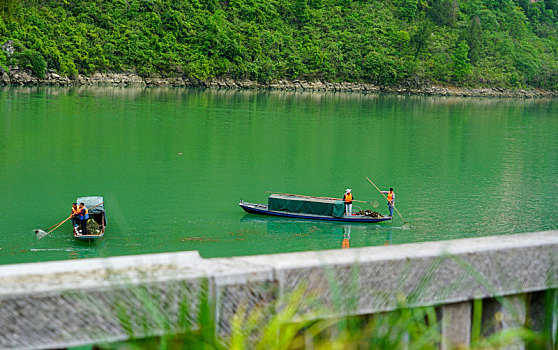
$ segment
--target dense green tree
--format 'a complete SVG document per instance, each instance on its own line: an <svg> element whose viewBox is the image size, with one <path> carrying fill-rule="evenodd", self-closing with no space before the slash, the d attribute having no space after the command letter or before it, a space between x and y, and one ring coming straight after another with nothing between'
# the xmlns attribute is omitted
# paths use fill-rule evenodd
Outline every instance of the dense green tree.
<svg viewBox="0 0 558 350"><path fill-rule="evenodd" d="M8 17L12 15L12 12L16 6L17 2L17 0L0 0L0 15L4 17Z"/></svg>
<svg viewBox="0 0 558 350"><path fill-rule="evenodd" d="M469 53L469 47L465 41L461 41L457 46L453 58L454 63L453 70L453 75L457 81L462 81L471 71L471 66L468 55Z"/></svg>
<svg viewBox="0 0 558 350"><path fill-rule="evenodd" d="M417 0L399 0L397 4L399 9L399 11L402 17L407 20L411 20L414 19L418 8L417 5L418 5Z"/></svg>
<svg viewBox="0 0 558 350"><path fill-rule="evenodd" d="M41 78L44 78L46 70L46 62L42 54L34 50L27 49L21 53L17 53L15 57L23 68L28 68L32 70L34 74Z"/></svg>
<svg viewBox="0 0 558 350"><path fill-rule="evenodd" d="M415 47L414 60L415 62L419 56L421 52L426 46L427 42L431 35L433 30L433 27L431 23L428 19L424 19L426 20L421 21L419 26L412 38L412 41Z"/></svg>
<svg viewBox="0 0 558 350"><path fill-rule="evenodd" d="M133 72L145 76L185 76L202 80L216 77L265 81L277 79L306 79L313 80L369 82L386 85L397 85L412 81L427 81L459 84L554 88L558 87L558 0L548 0L532 3L526 0L201 0L0 0L0 45L10 41L17 52L12 56L0 49L0 66L6 68L17 65L43 77L49 69L68 76L98 72Z"/></svg>
<svg viewBox="0 0 558 350"><path fill-rule="evenodd" d="M429 16L435 24L440 25L447 25L451 26L454 24L459 7L457 0L430 0L430 3L428 11Z"/></svg>
<svg viewBox="0 0 558 350"><path fill-rule="evenodd" d="M471 19L467 30L464 34L465 39L469 47L469 57L472 64L476 63L481 53L482 37L482 27L480 19L476 14Z"/></svg>

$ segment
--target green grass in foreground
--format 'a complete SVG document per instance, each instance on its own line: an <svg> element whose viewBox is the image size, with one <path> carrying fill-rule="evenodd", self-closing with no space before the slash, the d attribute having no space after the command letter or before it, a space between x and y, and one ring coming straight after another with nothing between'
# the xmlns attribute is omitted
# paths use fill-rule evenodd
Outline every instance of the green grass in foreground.
<svg viewBox="0 0 558 350"><path fill-rule="evenodd" d="M155 349L307 349L438 349L442 341L441 326L438 310L435 306L412 308L407 307L409 300L403 295L398 296L400 307L394 311L371 315L316 319L311 312L301 312L311 305L317 308L316 300L308 297L303 286L288 297L264 308L256 306L249 310L245 305L240 305L230 321L231 329L227 335L219 334L214 317L215 313L205 285L199 296L199 304L194 324L199 324L200 328L192 328L188 318L189 313L186 300L180 305L179 330L175 330L158 306L159 300L154 300L140 288L137 295L143 294L151 320L144 320L143 327L146 332L153 320L169 333L161 336L142 338L134 334L132 323L141 325L142 321L132 320L125 311L120 315L121 323L128 330L131 340L124 342L94 345L94 350ZM501 321L502 313L497 311L491 318L483 320L483 300L474 300L473 307L471 343L469 347L456 345L460 349L497 349L511 345L524 344L530 349L557 349L557 327L546 324L543 331L536 331L524 326L486 333L486 329ZM556 318L558 299L558 290L545 291L546 323ZM504 298L496 298L514 316L513 306Z"/></svg>

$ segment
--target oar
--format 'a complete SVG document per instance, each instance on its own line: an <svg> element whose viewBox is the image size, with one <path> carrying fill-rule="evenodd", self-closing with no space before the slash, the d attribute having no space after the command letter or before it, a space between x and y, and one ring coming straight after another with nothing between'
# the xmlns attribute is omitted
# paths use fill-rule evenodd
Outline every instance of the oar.
<svg viewBox="0 0 558 350"><path fill-rule="evenodd" d="M388 200L386 196L381 191L368 177L365 178L379 191L386 200ZM406 223L405 221L397 209L394 205L392 205L402 220L404 224Z"/></svg>
<svg viewBox="0 0 558 350"><path fill-rule="evenodd" d="M71 218L74 215L70 215L69 217L62 221L50 227L45 230L37 229L35 229L35 233L38 239L41 239L55 230ZM88 209L92 209L98 206L103 204L103 202L100 203ZM52 229L49 231L47 230Z"/></svg>

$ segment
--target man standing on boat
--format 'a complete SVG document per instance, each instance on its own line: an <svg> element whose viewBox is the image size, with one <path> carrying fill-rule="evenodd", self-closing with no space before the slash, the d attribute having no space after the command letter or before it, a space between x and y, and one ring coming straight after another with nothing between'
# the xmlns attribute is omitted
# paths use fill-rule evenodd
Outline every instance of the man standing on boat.
<svg viewBox="0 0 558 350"><path fill-rule="evenodd" d="M84 203L80 203L80 205L78 209L79 211L79 217L81 229L81 234L83 235L87 235L87 220L89 219L88 210Z"/></svg>
<svg viewBox="0 0 558 350"><path fill-rule="evenodd" d="M392 217L393 217L394 204L395 196L393 189L391 187L389 191L381 191L382 193L387 194L388 205L389 211L389 216Z"/></svg>
<svg viewBox="0 0 558 350"><path fill-rule="evenodd" d="M74 227L76 228L78 227L79 213L77 203L73 203L72 206L71 212L72 218L72 220L71 220Z"/></svg>
<svg viewBox="0 0 558 350"><path fill-rule="evenodd" d="M350 189L346 189L343 199L345 204L345 209L346 215L352 215L352 203L353 199L354 199Z"/></svg>

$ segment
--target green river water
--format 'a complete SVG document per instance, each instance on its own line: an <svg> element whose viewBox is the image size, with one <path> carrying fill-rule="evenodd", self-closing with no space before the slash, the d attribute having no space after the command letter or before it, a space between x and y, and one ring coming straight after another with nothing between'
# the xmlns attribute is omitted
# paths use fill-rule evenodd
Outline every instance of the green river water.
<svg viewBox="0 0 558 350"><path fill-rule="evenodd" d="M217 257L342 248L343 238L349 238L350 248L529 232L558 228L558 100L399 96L371 94L240 91L226 90L113 88L105 87L59 88L12 88L0 88L0 264L194 250L204 257ZM366 179L368 175L381 189L395 188L396 204L407 225L397 215L392 222L380 224L346 224L275 218L245 214L238 205L239 199L265 204L270 191L318 196L341 197L345 188L352 188L356 199L373 202L373 206L356 203L354 210L369 208L387 214L387 203ZM77 196L103 195L109 221L104 239L91 243L74 240L69 222L39 241L33 231L37 228L46 228L66 218Z"/></svg>

